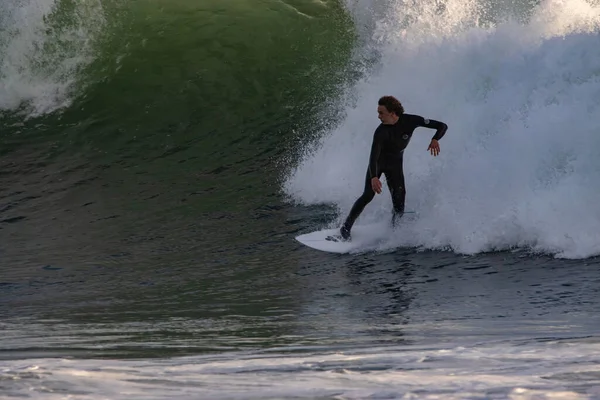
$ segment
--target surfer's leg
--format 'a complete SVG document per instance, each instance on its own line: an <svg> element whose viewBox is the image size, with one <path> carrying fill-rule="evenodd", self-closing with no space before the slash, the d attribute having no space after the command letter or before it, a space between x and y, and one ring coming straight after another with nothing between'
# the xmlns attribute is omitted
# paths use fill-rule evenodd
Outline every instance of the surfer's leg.
<svg viewBox="0 0 600 400"><path fill-rule="evenodd" d="M349 239L351 229L354 223L358 217L362 212L367 204L373 200L375 193L371 186L371 181L369 173L367 172L366 176L364 189L363 193L355 202L350 212L340 230L341 235L345 239Z"/></svg>
<svg viewBox="0 0 600 400"><path fill-rule="evenodd" d="M387 184L392 198L393 208L392 225L395 226L404 213L405 207L405 200L406 194L404 177L402 165L400 162L399 164L385 171Z"/></svg>

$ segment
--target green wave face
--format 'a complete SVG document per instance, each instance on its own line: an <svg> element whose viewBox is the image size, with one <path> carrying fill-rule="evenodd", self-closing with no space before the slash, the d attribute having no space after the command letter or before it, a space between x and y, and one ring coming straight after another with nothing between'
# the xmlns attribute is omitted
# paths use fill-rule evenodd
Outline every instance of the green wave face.
<svg viewBox="0 0 600 400"><path fill-rule="evenodd" d="M53 100L45 97L51 106L35 107L36 97L22 96L20 104L4 102L4 119L13 122L27 115L34 118L37 125L42 118L45 128L41 135L39 127L29 132L38 140L45 138L60 138L53 148L61 150L95 150L109 161L141 153L159 155L172 148L188 148L210 159L233 143L261 142L266 147L277 146L289 134L300 127L310 129L325 101L333 96L341 81L354 41L352 23L338 1L216 0L188 0L98 1L78 2L63 0L51 4L38 13L36 39L40 48L24 51L32 62L21 65L33 78L62 88L61 97ZM27 137L27 126L19 128L19 138ZM58 65L63 70L57 75L52 75L52 67ZM11 70L2 68L10 76ZM10 113L18 108L21 113Z"/></svg>

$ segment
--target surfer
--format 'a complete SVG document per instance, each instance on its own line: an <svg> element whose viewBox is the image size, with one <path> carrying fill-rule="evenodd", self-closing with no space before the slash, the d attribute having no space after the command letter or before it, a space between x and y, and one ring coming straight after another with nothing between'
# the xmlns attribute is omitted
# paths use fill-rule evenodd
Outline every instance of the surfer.
<svg viewBox="0 0 600 400"><path fill-rule="evenodd" d="M382 190L381 175L385 174L388 187L392 198L393 206L392 226L395 225L404 212L406 194L403 170L403 153L409 142L415 129L420 126L437 130L427 149L433 157L440 153L439 141L447 131L447 124L436 120L426 119L421 116L404 113L404 109L401 103L394 96L384 96L379 99L377 110L381 124L375 129L363 194L356 200L350 212L340 230L341 235L344 240L350 240L352 226L367 204L373 200L375 193L379 194Z"/></svg>

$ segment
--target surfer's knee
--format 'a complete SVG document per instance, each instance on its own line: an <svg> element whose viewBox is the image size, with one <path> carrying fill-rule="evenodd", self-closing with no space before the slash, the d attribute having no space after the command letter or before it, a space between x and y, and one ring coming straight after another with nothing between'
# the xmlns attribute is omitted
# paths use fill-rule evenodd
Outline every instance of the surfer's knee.
<svg viewBox="0 0 600 400"><path fill-rule="evenodd" d="M391 194L394 199L398 198L399 199L404 198L406 194L404 187L398 187L394 189Z"/></svg>
<svg viewBox="0 0 600 400"><path fill-rule="evenodd" d="M375 196L375 192L371 190L372 191L366 191L362 194L361 198L362 200L365 204L369 203L373 200Z"/></svg>

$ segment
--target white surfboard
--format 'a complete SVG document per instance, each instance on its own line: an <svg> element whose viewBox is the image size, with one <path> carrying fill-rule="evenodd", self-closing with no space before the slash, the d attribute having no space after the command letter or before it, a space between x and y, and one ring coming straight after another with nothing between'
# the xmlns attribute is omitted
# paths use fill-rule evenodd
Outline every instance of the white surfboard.
<svg viewBox="0 0 600 400"><path fill-rule="evenodd" d="M320 230L298 236L294 239L307 246L317 250L334 253L357 253L373 251L377 250L388 241L393 230L389 223L383 222L379 222L367 225L356 225L352 228L350 241L345 241L341 239L339 227ZM414 211L406 211L401 221L413 221L417 218L418 213Z"/></svg>
<svg viewBox="0 0 600 400"><path fill-rule="evenodd" d="M339 228L321 230L301 235L296 237L297 241L307 246L317 250L334 253L347 253L371 251L376 250L380 244L389 237L391 230L388 224L383 224L379 223L370 225L355 225L351 232L351 241L345 241L341 239Z"/></svg>

